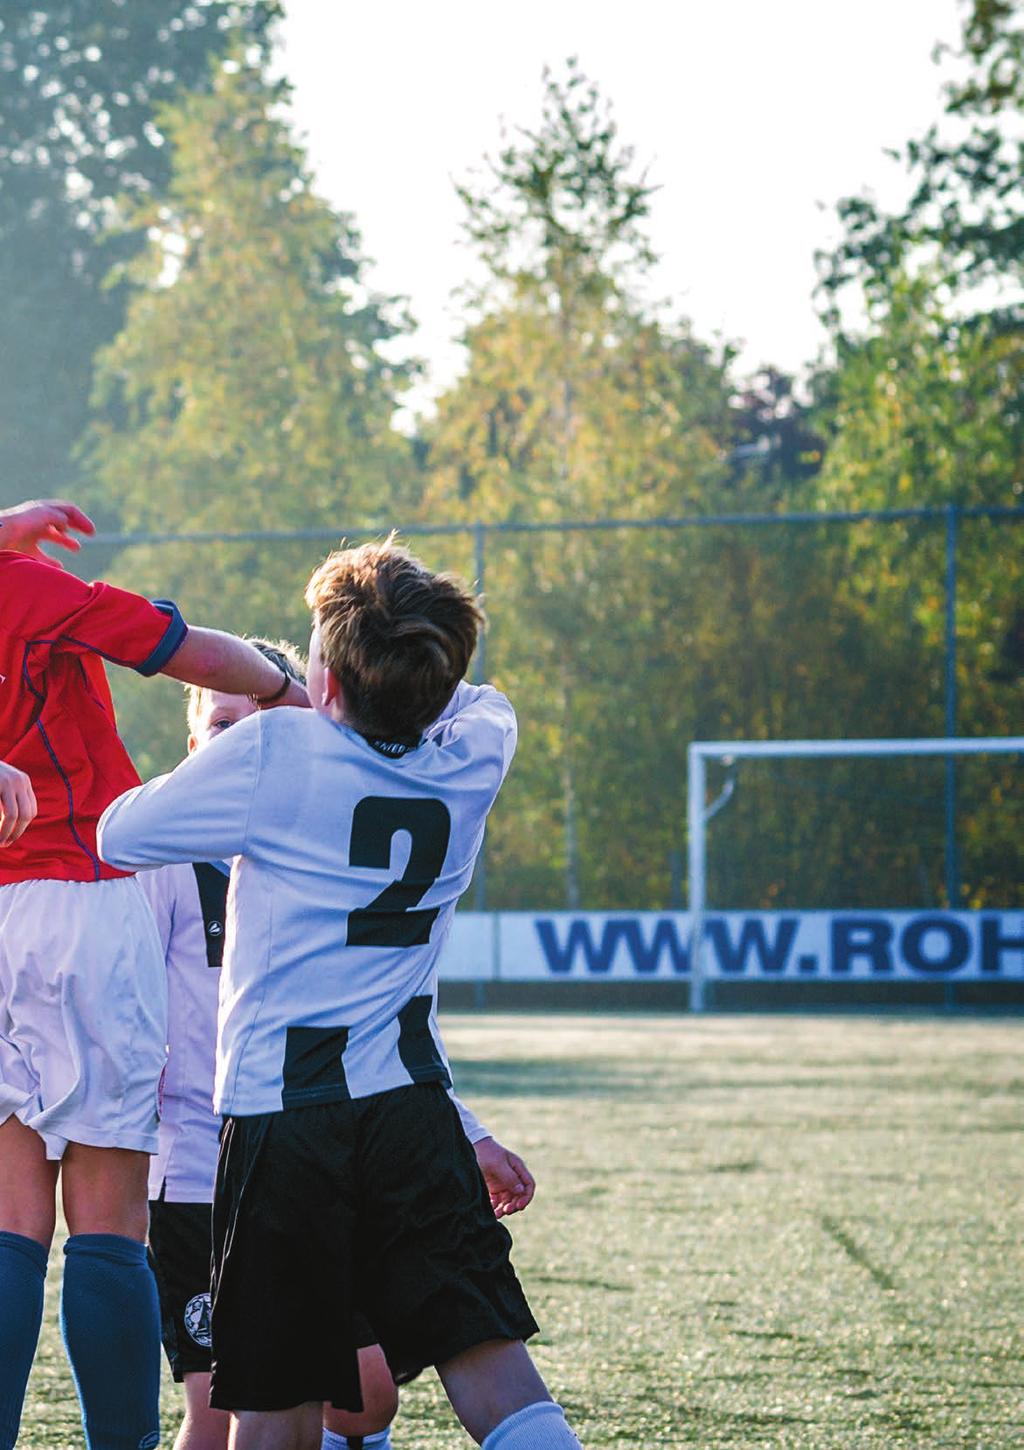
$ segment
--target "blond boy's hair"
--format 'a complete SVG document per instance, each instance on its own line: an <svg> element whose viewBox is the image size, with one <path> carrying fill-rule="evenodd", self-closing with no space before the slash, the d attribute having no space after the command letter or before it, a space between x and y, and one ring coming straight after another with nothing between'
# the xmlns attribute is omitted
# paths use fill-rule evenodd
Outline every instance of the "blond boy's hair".
<svg viewBox="0 0 1024 1450"><path fill-rule="evenodd" d="M258 637L246 637L249 642L267 659L291 678L305 684L305 662L299 650L290 642L282 640L274 642ZM201 718L204 707L205 686L185 685L187 719L190 732L194 734Z"/></svg>
<svg viewBox="0 0 1024 1450"><path fill-rule="evenodd" d="M304 595L319 627L322 659L341 687L347 724L368 738L416 744L424 728L442 712L468 668L484 618L478 602L462 583L450 575L433 573L390 535L387 540L333 553L312 575Z"/></svg>

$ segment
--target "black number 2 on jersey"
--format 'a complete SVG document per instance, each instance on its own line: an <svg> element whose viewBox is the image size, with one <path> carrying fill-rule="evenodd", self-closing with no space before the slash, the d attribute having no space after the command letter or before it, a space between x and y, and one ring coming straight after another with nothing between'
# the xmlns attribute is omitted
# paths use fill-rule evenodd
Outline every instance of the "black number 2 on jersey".
<svg viewBox="0 0 1024 1450"><path fill-rule="evenodd" d="M428 943L439 908L419 909L418 905L443 868L451 833L451 818L447 807L439 800L369 796L359 801L353 813L348 862L353 867L386 869L390 863L393 838L398 831L407 831L411 839L411 850L403 877L390 883L368 906L351 911L347 920L347 944L352 946L409 947Z"/></svg>

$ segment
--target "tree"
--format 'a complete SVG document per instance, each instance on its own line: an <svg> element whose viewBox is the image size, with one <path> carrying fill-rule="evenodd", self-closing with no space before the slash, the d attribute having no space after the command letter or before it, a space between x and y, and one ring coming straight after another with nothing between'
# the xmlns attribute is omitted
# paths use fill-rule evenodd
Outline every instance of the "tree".
<svg viewBox="0 0 1024 1450"><path fill-rule="evenodd" d="M668 898L671 854L684 843L686 746L691 739L804 733L812 719L823 733L863 713L866 690L843 673L842 654L872 653L860 613L835 601L835 550L822 567L819 535L772 531L650 529L500 536L489 548L486 579L492 628L487 662L522 708L522 745L488 842L495 901L508 906L663 906ZM515 136L476 187L463 187L468 233L487 269L486 281L468 298L467 371L443 397L430 434L429 514L531 523L609 518L648 524L663 515L773 509L808 497L821 445L784 377L768 373L737 398L729 378L731 358L699 342L685 323L643 303L652 256L644 229L651 192L594 87L572 65L563 76L546 78L541 125ZM743 823L732 887L770 896L788 884L758 847L767 825L764 813Z"/></svg>
<svg viewBox="0 0 1024 1450"><path fill-rule="evenodd" d="M942 119L901 152L915 185L901 213L885 215L867 198L846 199L838 209L847 234L835 255L823 261L823 283L838 356L829 405L817 415L829 444L817 495L824 506L890 508L933 503L951 509L980 505L1017 506L1024 490L1024 214L1020 185L1024 148L1018 119L1024 99L1024 14L1018 0L967 0L960 48L949 59L954 67ZM943 528L906 521L850 535L847 592L869 603L887 639L908 641L905 693L911 733L945 730L942 706L946 619L946 540ZM959 733L1015 733L1019 716L1019 684L1012 653L1021 600L1018 529L1011 522L949 516L956 530ZM1014 799L1009 764L982 776L977 766L959 768L962 837L969 847L964 873L968 895L977 904L1002 900L1019 862L1017 825L1005 803ZM862 288L869 325L863 337L854 336L842 324L839 302L850 285Z"/></svg>
<svg viewBox="0 0 1024 1450"><path fill-rule="evenodd" d="M38 6L0 0L0 288L5 299L0 335L0 504L29 490L60 492L74 488L79 472L71 454L86 420L93 355L120 327L126 298L123 288L104 285L110 269L138 249L140 237L108 228L117 197L157 194L168 180L167 150L155 118L156 108L179 88L206 84L209 58L240 36L255 54L267 48L270 26L281 9L276 0L107 0L86 6L65 0Z"/></svg>
<svg viewBox="0 0 1024 1450"><path fill-rule="evenodd" d="M367 292L358 235L350 218L336 214L316 195L280 112L287 88L269 84L262 68L238 57L219 64L210 91L188 94L157 111L173 166L164 194L141 199L126 214L125 225L148 242L127 268L133 288L123 330L98 356L88 460L93 477L129 529L227 531L251 528L343 527L397 508L412 473L408 446L390 424L411 367L387 362L382 349L406 323L400 307ZM309 571L310 546L215 545L199 559L192 548L133 550L119 566L119 576L157 593L177 592L191 613L240 630L303 632L309 626L300 591Z"/></svg>
<svg viewBox="0 0 1024 1450"><path fill-rule="evenodd" d="M951 59L958 72L947 84L944 120L894 154L903 158L914 183L910 198L901 214L884 214L868 196L847 198L838 205L846 236L834 255L821 259L825 294L833 303L850 282L860 283L873 295L885 295L890 277L905 272L922 256L939 284L962 299L962 310L991 314L1001 325L1019 326L1023 320L1021 286L1024 281L1024 201L1019 180L1024 170L1024 143L1018 122L1024 102L1024 15L1019 0L967 0L961 46L953 55L939 47L937 58ZM833 305L832 325L839 326L839 314Z"/></svg>

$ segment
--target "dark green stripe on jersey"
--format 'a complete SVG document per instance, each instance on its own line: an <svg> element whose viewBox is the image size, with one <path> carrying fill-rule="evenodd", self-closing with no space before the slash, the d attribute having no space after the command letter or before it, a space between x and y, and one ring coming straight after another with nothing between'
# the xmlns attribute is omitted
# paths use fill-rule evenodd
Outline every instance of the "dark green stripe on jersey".
<svg viewBox="0 0 1024 1450"><path fill-rule="evenodd" d="M343 1063L343 1056L348 1040L348 1026L323 1028L292 1026L287 1029L283 1070L282 1107L287 1108L308 1104L351 1100Z"/></svg>
<svg viewBox="0 0 1024 1450"><path fill-rule="evenodd" d="M414 1083L433 1081L442 1082L446 1088L451 1088L451 1081L430 1028L429 1021L433 1003L431 995L413 997L398 1013L400 1031L398 1045L399 1058Z"/></svg>
<svg viewBox="0 0 1024 1450"><path fill-rule="evenodd" d="M229 877L223 870L208 862L200 862L193 865L198 888L203 922L208 967L218 969L222 966L225 936L225 924Z"/></svg>

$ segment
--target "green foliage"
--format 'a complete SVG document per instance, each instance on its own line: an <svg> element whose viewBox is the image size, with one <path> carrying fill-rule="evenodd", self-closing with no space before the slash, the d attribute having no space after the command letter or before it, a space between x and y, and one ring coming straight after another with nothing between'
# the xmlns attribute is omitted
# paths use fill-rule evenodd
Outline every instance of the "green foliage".
<svg viewBox="0 0 1024 1450"><path fill-rule="evenodd" d="M180 88L205 85L209 59L239 37L257 53L267 46L269 28L281 9L275 0L111 0L85 5L66 0L40 5L0 0L0 289L5 301L0 321L0 506L32 492L63 492L76 487L80 472L71 454L86 421L93 355L120 327L125 300L124 289L103 287L111 266L136 251L140 238L108 229L115 199L123 194L146 196L160 191L168 177L167 153L155 110Z"/></svg>
<svg viewBox="0 0 1024 1450"><path fill-rule="evenodd" d="M358 236L350 219L333 212L314 192L279 109L286 91L268 83L261 67L237 58L218 65L211 90L186 94L157 113L173 164L165 192L126 207L124 225L147 243L125 271L133 287L123 330L98 356L88 460L97 490L131 530L166 532L343 526L399 505L411 479L409 449L390 424L410 368L387 362L381 349L405 324L400 308L366 292ZM254 632L307 630L301 595L313 550L259 550L213 545L198 556L192 549L132 550L115 575L160 595L178 595L193 619ZM151 720L146 738L162 738L163 725Z"/></svg>
<svg viewBox="0 0 1024 1450"><path fill-rule="evenodd" d="M1020 183L1024 167L1024 145L1019 124L1024 98L1024 15L1019 0L967 0L961 49L953 54L937 52L951 61L956 72L946 87L945 123L932 126L923 137L908 142L901 155L915 184L903 213L888 216L865 196L844 199L838 210L847 235L835 255L822 259L825 294L832 299L851 281L863 284L872 294L885 296L890 279L924 255L950 292L964 294L966 306L998 317L1005 326L1021 324L1021 286L1024 281L1024 199ZM988 293L976 296L976 288L988 283ZM838 326L838 311L831 312L833 323Z"/></svg>

